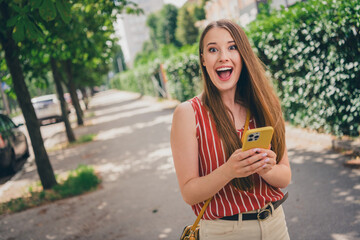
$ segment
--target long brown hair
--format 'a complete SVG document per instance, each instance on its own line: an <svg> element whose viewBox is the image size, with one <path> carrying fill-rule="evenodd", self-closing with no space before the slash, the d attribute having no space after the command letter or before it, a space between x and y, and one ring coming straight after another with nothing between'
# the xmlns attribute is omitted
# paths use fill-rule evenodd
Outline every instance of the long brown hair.
<svg viewBox="0 0 360 240"><path fill-rule="evenodd" d="M202 57L204 46L204 37L210 29L217 27L227 30L231 35L234 40L241 57L243 65L237 86L235 97L235 101L250 109L252 116L256 119L257 127L270 126L274 127L274 132L271 144L272 150L276 153L277 157L276 161L278 162L282 159L285 149L285 127L281 109L280 102L269 80L266 76L263 64L253 51L246 35L240 26L228 20L220 20L211 23L205 28L201 36L199 46L199 51L200 63L202 63ZM224 144L225 153L227 159L231 156L234 151L242 147L242 144L237 134L234 122L229 113L232 115L231 111L223 104L219 91L212 82L206 70L205 66L201 64L202 76L204 83L204 93L202 97L202 102L209 111L215 123L217 131ZM243 178L239 178L232 180L232 184L240 190L249 191L253 188L254 184L251 176Z"/></svg>

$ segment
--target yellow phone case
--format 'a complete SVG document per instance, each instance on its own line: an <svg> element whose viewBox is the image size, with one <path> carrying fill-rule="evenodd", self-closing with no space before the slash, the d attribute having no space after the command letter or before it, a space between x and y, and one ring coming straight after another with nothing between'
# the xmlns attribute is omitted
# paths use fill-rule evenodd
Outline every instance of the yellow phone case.
<svg viewBox="0 0 360 240"><path fill-rule="evenodd" d="M272 127L268 126L269 127L254 128L256 129L247 130L244 137L244 143L243 141L242 151L245 151L254 148L260 148L269 149L269 147L271 143L272 136L274 131Z"/></svg>

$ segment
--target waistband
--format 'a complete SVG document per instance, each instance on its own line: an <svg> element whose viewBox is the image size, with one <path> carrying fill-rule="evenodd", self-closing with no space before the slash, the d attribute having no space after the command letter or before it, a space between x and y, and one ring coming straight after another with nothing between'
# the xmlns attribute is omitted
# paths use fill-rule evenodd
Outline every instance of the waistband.
<svg viewBox="0 0 360 240"><path fill-rule="evenodd" d="M224 220L236 221L239 220L239 215L241 215L243 221L250 220L258 220L260 221L265 220L272 215L272 208L269 204L267 207L260 209L255 213L243 213L237 214L230 216L226 216L219 219ZM287 198L288 196L288 192L286 192L283 198L277 201L273 202L271 202L272 205L274 210L278 208Z"/></svg>

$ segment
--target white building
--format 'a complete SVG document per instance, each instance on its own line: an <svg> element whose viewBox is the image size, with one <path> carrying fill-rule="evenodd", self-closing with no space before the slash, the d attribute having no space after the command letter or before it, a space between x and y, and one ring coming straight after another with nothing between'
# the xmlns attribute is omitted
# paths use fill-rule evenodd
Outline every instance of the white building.
<svg viewBox="0 0 360 240"><path fill-rule="evenodd" d="M266 2L266 0L211 0L206 3L205 9L206 13L206 21L201 25L206 25L210 22L225 18L233 20L244 27L246 25L255 19L258 12L258 2ZM280 9L281 5L288 7L301 0L272 0L271 7L275 9Z"/></svg>
<svg viewBox="0 0 360 240"><path fill-rule="evenodd" d="M116 32L120 38L119 44L121 45L126 63L130 66L132 66L135 57L138 52L142 50L143 43L149 39L149 30L146 24L146 20L148 15L153 12L160 10L164 6L163 0L132 0L136 3L144 10L144 14L138 15L134 15L122 14L115 25Z"/></svg>

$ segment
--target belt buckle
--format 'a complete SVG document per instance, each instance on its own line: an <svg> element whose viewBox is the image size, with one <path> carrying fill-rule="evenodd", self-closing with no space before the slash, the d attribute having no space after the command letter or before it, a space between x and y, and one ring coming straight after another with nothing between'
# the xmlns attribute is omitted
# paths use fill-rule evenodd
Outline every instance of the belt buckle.
<svg viewBox="0 0 360 240"><path fill-rule="evenodd" d="M260 221L263 221L269 218L271 214L271 213L270 209L266 208L265 209L261 209L258 213L257 215L257 219Z"/></svg>

